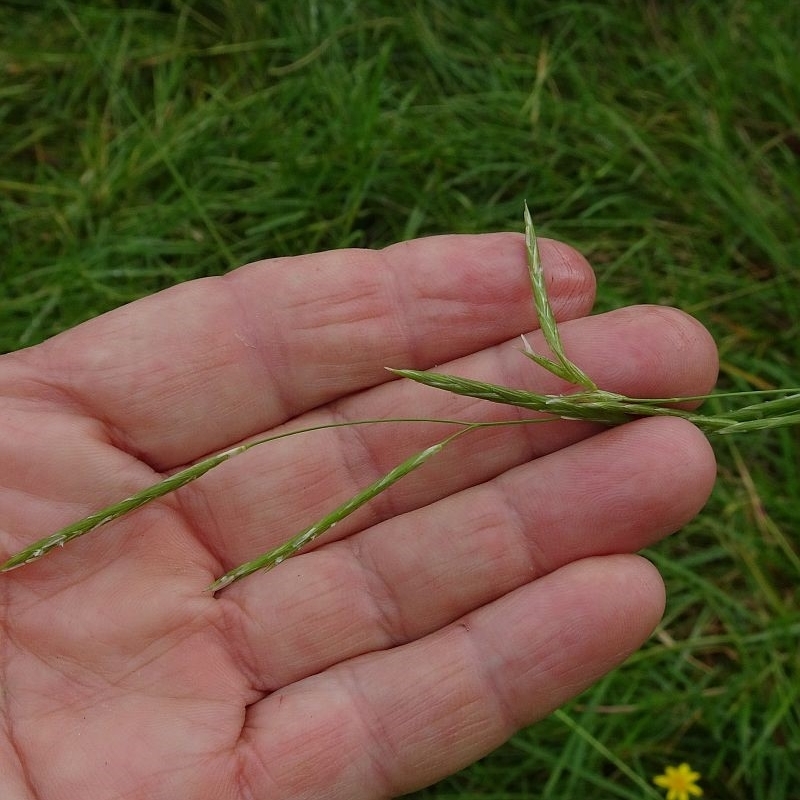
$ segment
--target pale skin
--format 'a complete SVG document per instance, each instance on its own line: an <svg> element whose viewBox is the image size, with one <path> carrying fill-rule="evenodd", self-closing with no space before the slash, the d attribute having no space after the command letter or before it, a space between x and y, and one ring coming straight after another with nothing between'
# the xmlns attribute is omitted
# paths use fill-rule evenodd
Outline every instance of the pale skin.
<svg viewBox="0 0 800 800"><path fill-rule="evenodd" d="M203 588L224 571L284 541L399 462L454 430L441 424L383 424L305 434L255 448L169 496L0 579L0 771L4 800L258 800L371 800L398 796L446 776L491 751L521 727L540 719L620 663L647 639L663 612L664 586L655 568L635 552L680 528L702 508L715 480L714 456L704 436L682 419L645 419L611 429L569 421L470 432L314 544L313 550L210 596ZM227 276L184 284L93 320L38 346L0 359L0 558L207 455L282 427L394 416L508 420L528 414L394 379L384 366L437 370L549 393L568 388L518 353L520 332L538 349L522 235L428 237L377 251L342 251L255 263ZM644 397L707 393L716 379L717 350L699 323L676 310L639 306L590 317L595 281L587 262L567 246L544 240L539 248L567 354L603 388Z"/></svg>

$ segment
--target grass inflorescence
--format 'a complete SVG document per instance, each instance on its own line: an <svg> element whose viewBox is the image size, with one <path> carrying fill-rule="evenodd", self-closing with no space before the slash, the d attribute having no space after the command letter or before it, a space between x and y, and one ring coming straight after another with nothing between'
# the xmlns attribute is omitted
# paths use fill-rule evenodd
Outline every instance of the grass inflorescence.
<svg viewBox="0 0 800 800"><path fill-rule="evenodd" d="M512 421L511 425L559 419L581 420L610 425L618 425L642 416L676 416L690 421L706 433L727 434L800 424L800 389L779 390L781 397L748 405L721 415L706 415L677 408L675 404L685 402L688 398L651 399L633 398L600 389L565 353L547 291L530 213L525 203L524 215L527 258L534 303L545 340L553 354L553 359L533 352L525 340L524 355L553 374L576 385L577 391L565 394L545 395L437 373L400 369L390 370L395 374L441 390L536 411L543 415L533 419ZM257 571L270 569L280 564L435 455L456 438L471 431L501 423L457 423L462 429L404 461L344 503L276 548L230 570L211 584L207 590L216 592ZM0 565L0 572L6 572L37 560L53 550L195 480L231 458L270 441L314 429L306 429L243 444L203 460L132 496L74 523L30 545ZM453 424L446 420L427 420Z"/></svg>

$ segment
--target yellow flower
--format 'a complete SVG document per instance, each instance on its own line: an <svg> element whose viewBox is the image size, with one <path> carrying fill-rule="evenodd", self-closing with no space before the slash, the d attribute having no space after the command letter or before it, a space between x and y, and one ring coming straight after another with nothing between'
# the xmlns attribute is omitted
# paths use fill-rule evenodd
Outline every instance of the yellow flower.
<svg viewBox="0 0 800 800"><path fill-rule="evenodd" d="M653 781L656 785L667 790L666 800L689 800L690 796L700 797L704 792L695 784L701 775L697 772L693 771L687 763L682 763L677 767L667 766L663 775L656 776Z"/></svg>

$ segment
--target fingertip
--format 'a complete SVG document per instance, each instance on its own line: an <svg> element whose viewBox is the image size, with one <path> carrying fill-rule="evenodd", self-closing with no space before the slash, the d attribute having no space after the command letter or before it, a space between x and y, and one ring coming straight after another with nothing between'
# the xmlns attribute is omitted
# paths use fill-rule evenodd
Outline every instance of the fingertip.
<svg viewBox="0 0 800 800"><path fill-rule="evenodd" d="M666 603L666 588L662 575L654 564L646 558L637 554L619 556L629 563L626 565L627 579L632 585L630 609L641 625L641 629L644 634L643 640L649 636L663 617ZM643 597L647 602L642 602Z"/></svg>
<svg viewBox="0 0 800 800"><path fill-rule="evenodd" d="M679 308L663 306L645 306L649 312L656 315L661 332L667 346L665 351L671 354L670 365L683 365L683 373L686 389L682 394L705 395L712 390L717 381L719 369L719 356L715 340L706 327L696 318Z"/></svg>
<svg viewBox="0 0 800 800"><path fill-rule="evenodd" d="M480 302L479 310L489 302L500 302L506 306L502 318L493 317L494 330L501 332L505 324L509 328L518 328L521 319L520 312L529 315L533 308L524 235L518 231L480 234L445 234L397 243L382 250L382 256L391 267L408 276L408 264L412 263L425 280L418 288L423 297L447 297L461 301ZM571 246L552 239L538 238L539 252L547 281L549 297L557 320L563 321L588 315L594 303L596 288L595 274L586 258Z"/></svg>
<svg viewBox="0 0 800 800"><path fill-rule="evenodd" d="M499 604L506 608L501 634L486 634L495 650L505 653L496 674L503 676L504 707L517 709L506 732L538 720L621 664L647 640L662 618L665 605L664 583L658 571L651 562L638 555L620 554L589 557L568 564L502 600Z"/></svg>
<svg viewBox="0 0 800 800"><path fill-rule="evenodd" d="M712 492L717 478L717 465L715 452L707 436L693 424L679 419L669 420L679 425L685 437L685 446L691 460L692 467L693 483L697 500L696 508L690 510L692 519L703 508Z"/></svg>
<svg viewBox="0 0 800 800"><path fill-rule="evenodd" d="M538 242L540 254L548 281L548 291L559 301L553 303L557 321L563 321L584 316L590 312L595 300L597 285L595 272L586 258L581 253L571 246L558 240L539 238Z"/></svg>
<svg viewBox="0 0 800 800"><path fill-rule="evenodd" d="M705 505L713 489L717 475L717 469L715 453L706 435L688 420L671 417L660 417L640 421L648 424L651 445L655 454L667 466L664 476L671 474L672 495L676 495L677 487L683 487L675 506L671 525L674 530L679 529L697 515Z"/></svg>
<svg viewBox="0 0 800 800"><path fill-rule="evenodd" d="M609 490L603 499L611 504L603 510L607 518L614 519L616 513L618 531L623 529L622 521L628 521L628 530L624 539L626 549L631 552L650 545L682 528L700 512L708 500L716 479L716 461L714 451L705 435L694 425L685 419L670 417L647 417L603 432L588 443L587 447L600 446L596 453L610 465L604 474L607 487L616 485L625 489Z"/></svg>
<svg viewBox="0 0 800 800"><path fill-rule="evenodd" d="M666 594L663 578L652 562L637 554L617 554L587 558L568 565L553 575L568 587L568 596L561 602L573 606L574 624L587 638L585 643L575 644L573 664L583 663L587 672L586 685L619 664L646 641L660 621L665 610ZM577 654L583 650L586 656L582 659ZM562 642L562 646L568 649L569 642Z"/></svg>

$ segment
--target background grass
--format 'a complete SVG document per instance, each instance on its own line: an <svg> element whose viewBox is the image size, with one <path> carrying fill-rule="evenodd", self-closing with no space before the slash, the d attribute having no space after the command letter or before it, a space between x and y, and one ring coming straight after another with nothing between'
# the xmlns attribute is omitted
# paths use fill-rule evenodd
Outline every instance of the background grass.
<svg viewBox="0 0 800 800"><path fill-rule="evenodd" d="M349 0L143 2L0 1L0 350L25 347L100 312L182 280L220 272L254 259L351 245L376 246L422 234L520 229L522 198L530 203L540 233L572 242L590 258L599 273L599 309L635 302L673 303L697 315L715 334L722 353L722 387L753 388L800 385L800 243L799 5L785 0L609 3L507 0L488 5L480 0ZM757 800L800 797L800 545L800 440L795 429L719 441L720 481L706 512L681 534L648 553L666 576L670 602L663 625L643 650L575 702L466 771L418 794L417 798L636 798L661 796L648 783L667 764L687 760L701 772L706 797Z"/></svg>

